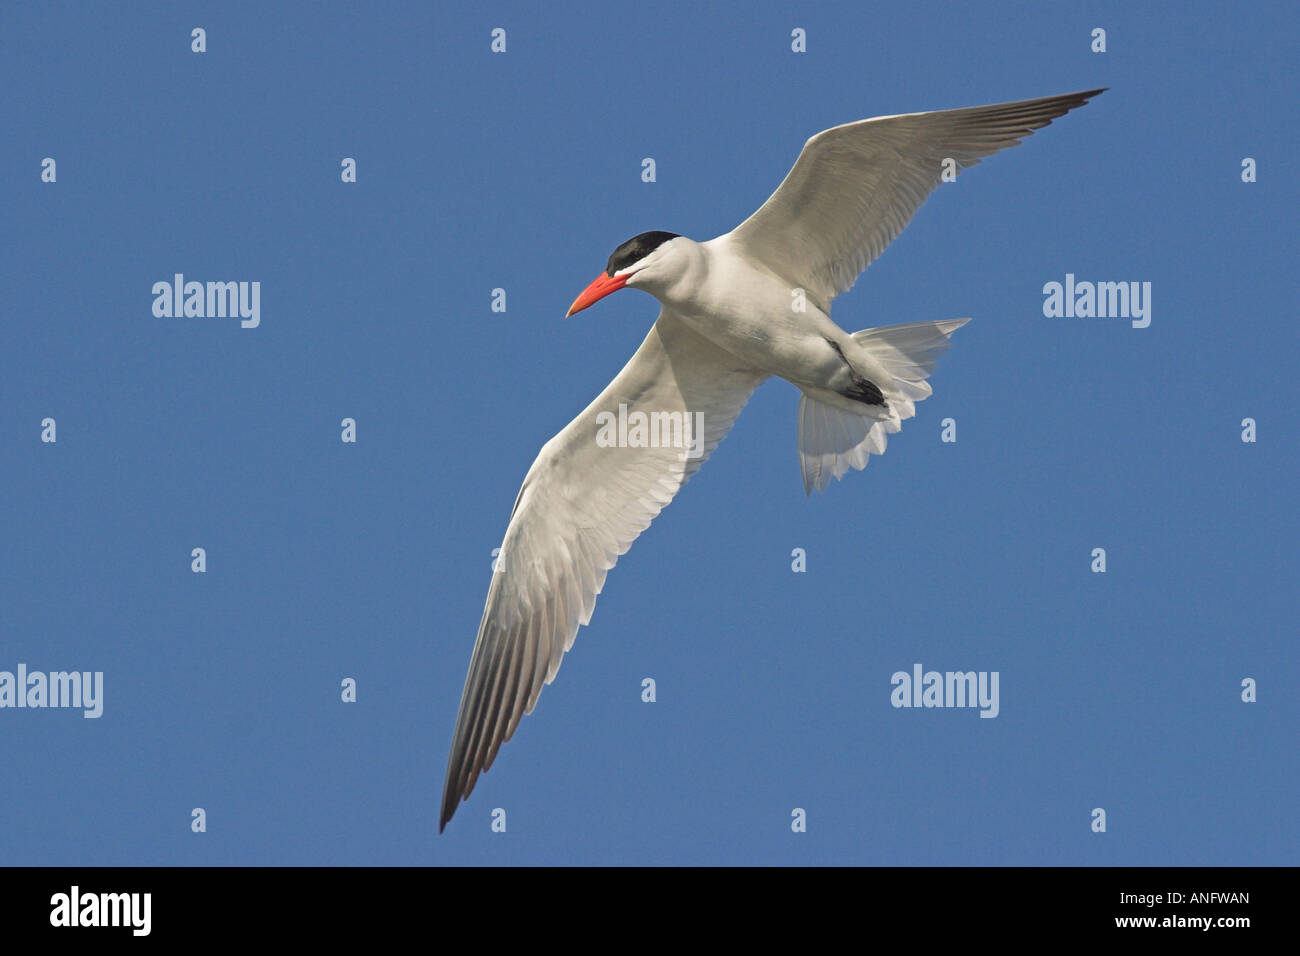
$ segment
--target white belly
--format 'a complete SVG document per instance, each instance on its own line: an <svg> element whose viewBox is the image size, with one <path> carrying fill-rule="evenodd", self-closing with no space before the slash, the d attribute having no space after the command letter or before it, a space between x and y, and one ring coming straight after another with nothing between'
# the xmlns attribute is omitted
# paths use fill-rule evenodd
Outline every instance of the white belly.
<svg viewBox="0 0 1300 956"><path fill-rule="evenodd" d="M722 237L704 245L708 252L704 274L683 299L667 298L664 305L704 336L751 367L785 379L802 388L835 391L847 383L849 374L844 357L868 377L886 374L803 290L786 280L729 252Z"/></svg>

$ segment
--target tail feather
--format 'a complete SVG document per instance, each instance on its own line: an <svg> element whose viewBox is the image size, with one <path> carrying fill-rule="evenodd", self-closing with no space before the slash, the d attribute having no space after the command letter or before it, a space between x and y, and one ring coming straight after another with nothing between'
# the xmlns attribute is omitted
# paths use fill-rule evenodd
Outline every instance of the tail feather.
<svg viewBox="0 0 1300 956"><path fill-rule="evenodd" d="M970 319L952 319L869 329L852 335L892 377L888 383L877 383L887 400L890 417L877 419L840 409L803 394L800 398L798 440L802 473L806 493L825 490L832 478L839 480L850 468L864 470L870 454L883 454L887 444L887 434L899 432L902 421L914 416L916 403L933 393L926 379L932 372L938 359L951 345L950 335Z"/></svg>
<svg viewBox="0 0 1300 956"><path fill-rule="evenodd" d="M932 372L939 357L951 347L951 333L971 320L964 318L914 323L870 329L854 333L853 338L861 345L869 349L874 357L896 378L915 384L919 383L924 389L924 398L930 394L931 388L924 381Z"/></svg>

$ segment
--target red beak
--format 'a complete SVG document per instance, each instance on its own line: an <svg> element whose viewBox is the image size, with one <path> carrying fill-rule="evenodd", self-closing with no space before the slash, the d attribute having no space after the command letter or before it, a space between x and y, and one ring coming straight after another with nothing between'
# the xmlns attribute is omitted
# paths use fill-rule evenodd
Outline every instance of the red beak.
<svg viewBox="0 0 1300 956"><path fill-rule="evenodd" d="M588 307L604 297L624 287L630 276L626 275L611 277L603 273L592 282L586 288L573 303L566 314L566 318Z"/></svg>

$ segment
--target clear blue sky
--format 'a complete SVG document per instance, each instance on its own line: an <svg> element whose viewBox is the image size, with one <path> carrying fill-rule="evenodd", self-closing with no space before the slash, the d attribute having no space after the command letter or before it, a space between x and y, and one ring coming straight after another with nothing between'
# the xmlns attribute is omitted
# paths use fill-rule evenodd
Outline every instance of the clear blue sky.
<svg viewBox="0 0 1300 956"><path fill-rule="evenodd" d="M977 4L617 4L377 5L6 4L0 14L0 199L7 240L0 276L1 669L104 671L104 713L0 709L0 864L845 863L894 864L1294 864L1297 860L1297 654L1296 11L1287 5ZM435 836L447 748L496 548L523 475L540 446L606 385L657 315L652 298L626 291L565 322L563 312L623 239L656 228L705 239L729 230L767 198L811 133L868 116L1025 98L1101 86L1110 92L938 192L833 313L845 329L971 315L933 379L935 393L868 469L805 499L795 449L796 390L777 380L760 389L717 454L619 564L561 672L442 837ZM890 707L892 673L924 668L1000 672L1000 715ZM260 281L262 321L154 318L152 284L180 272L190 279ZM1078 279L1152 282L1152 323L1043 317L1043 284ZM491 28L507 29L507 54L489 52ZM190 53L191 28L207 29L207 53ZM339 442L343 417L358 421L357 444ZM357 679L358 703L339 701L342 678ZM340 182L342 158L357 159L358 183ZM192 548L206 548L207 573L190 573ZM1242 158L1257 159L1258 183L1241 182ZM207 810L207 833L190 832L192 808ZM1107 833L1090 832L1092 808L1107 810ZM40 442L43 418L57 420L57 444ZM806 29L808 53L790 52L793 28ZM39 181L44 157L57 160L57 183ZM642 678L657 680L657 703L640 701ZM494 287L508 290L505 314L489 310ZM794 807L807 810L808 832L790 832ZM1089 571L1095 547L1107 549L1107 573ZM505 835L488 828L495 807L508 811ZM807 549L807 573L791 572L792 549ZM1090 30L1101 26L1109 51L1092 54ZM642 158L656 159L657 183L641 182ZM957 443L939 441L945 417L957 420ZM1246 677L1258 680L1258 703L1240 701ZM1244 417L1257 420L1258 442L1240 441Z"/></svg>

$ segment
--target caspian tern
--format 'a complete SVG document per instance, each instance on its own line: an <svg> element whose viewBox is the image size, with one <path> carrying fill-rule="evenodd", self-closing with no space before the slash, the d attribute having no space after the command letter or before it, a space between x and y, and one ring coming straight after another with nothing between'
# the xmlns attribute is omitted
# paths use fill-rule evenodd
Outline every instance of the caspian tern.
<svg viewBox="0 0 1300 956"><path fill-rule="evenodd" d="M962 109L879 117L830 128L809 139L784 181L756 212L731 232L702 243L669 232L645 232L616 247L603 273L574 300L569 316L623 287L645 290L661 302L661 313L640 348L600 396L542 448L525 479L512 511L471 658L452 741L440 820L440 832L557 672L581 625L587 625L607 573L725 436L757 385L775 375L800 388L798 447L805 491L820 490L852 468L861 470L932 390L926 380L963 319L922 322L846 333L830 319L831 299L847 290L903 229L943 176L1011 146L1103 91L1098 90ZM669 442L644 427L657 419Z"/></svg>

